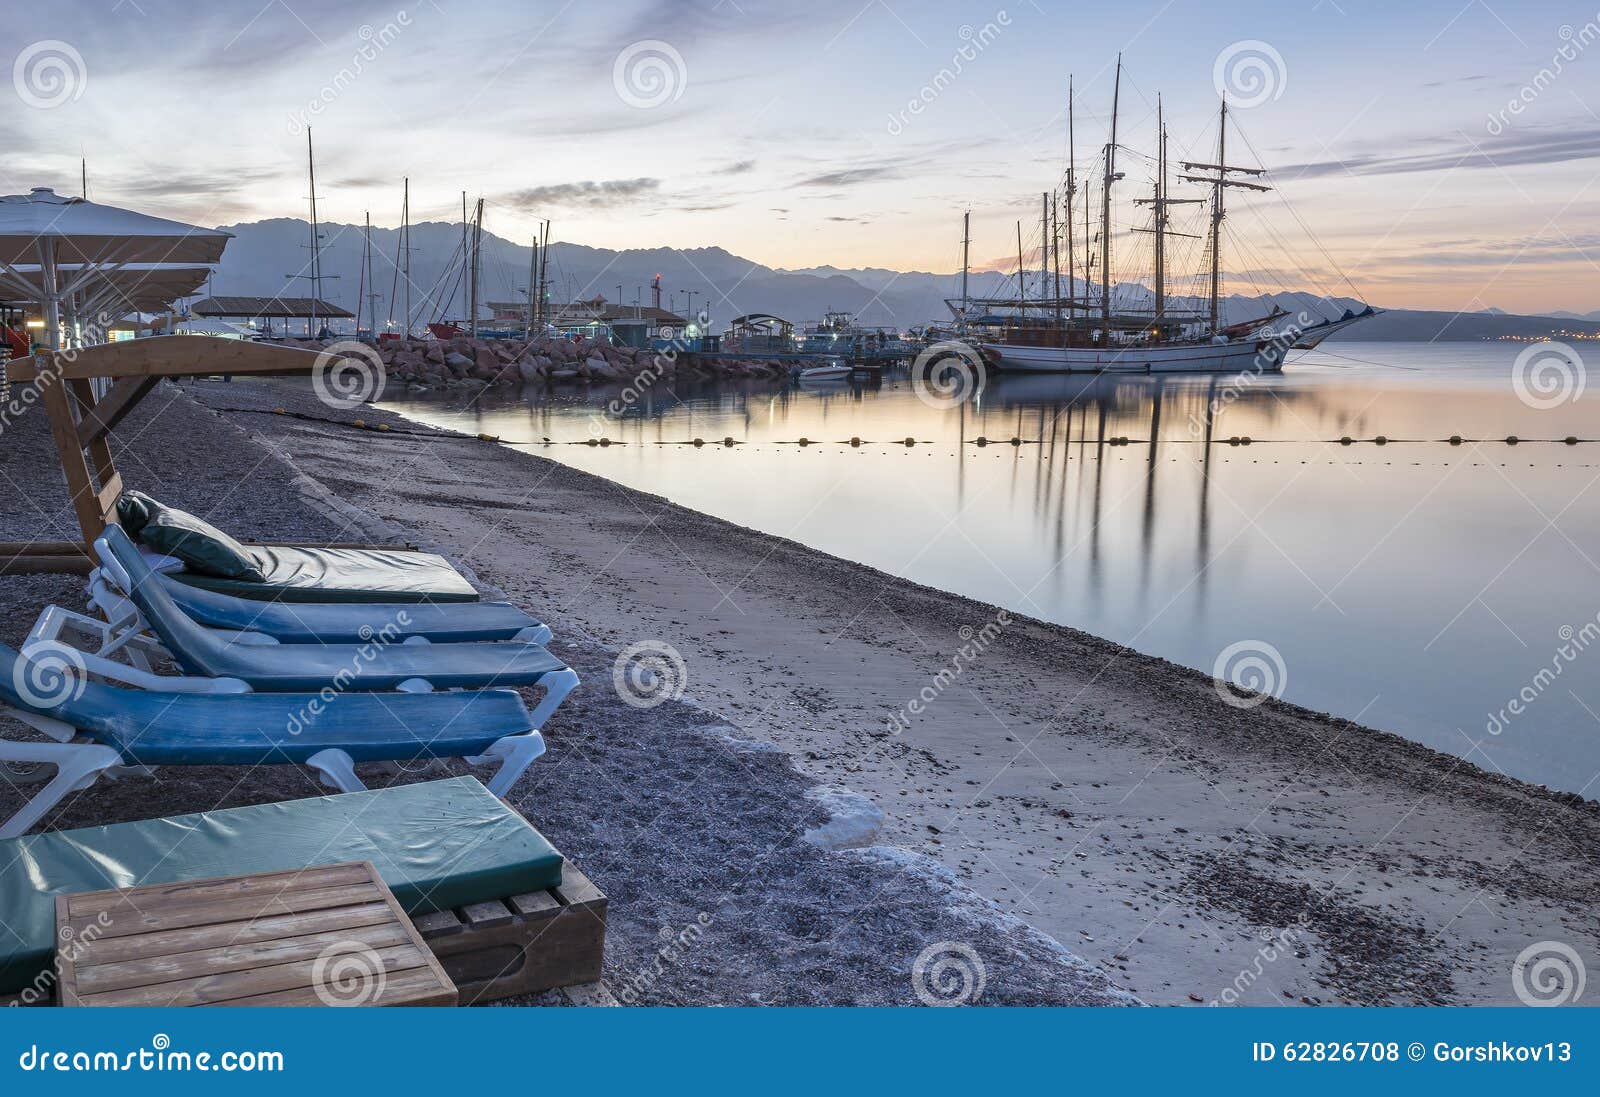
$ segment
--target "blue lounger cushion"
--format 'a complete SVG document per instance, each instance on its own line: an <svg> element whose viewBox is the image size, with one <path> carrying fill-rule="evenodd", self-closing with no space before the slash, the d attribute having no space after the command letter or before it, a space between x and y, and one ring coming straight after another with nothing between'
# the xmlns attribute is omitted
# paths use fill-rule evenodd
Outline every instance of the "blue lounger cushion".
<svg viewBox="0 0 1600 1097"><path fill-rule="evenodd" d="M0 936L0 993L20 992L48 973L55 952L54 896L63 894L300 868L360 860L370 861L407 913L413 916L557 887L564 859L536 829L471 778L456 778L373 790L0 840L0 923L10 930Z"/></svg>
<svg viewBox="0 0 1600 1097"><path fill-rule="evenodd" d="M511 640L524 630L538 627L540 622L514 605L504 602L389 604L377 603L289 603L253 600L203 589L157 573L159 580L181 610L194 621L211 628L259 632L289 644L364 642L399 622L401 636L421 636L437 643L451 643Z"/></svg>
<svg viewBox="0 0 1600 1097"><path fill-rule="evenodd" d="M17 651L0 643L0 702L63 721L93 740L116 749L129 765L222 765L301 764L322 750L343 749L355 762L480 756L498 740L532 730L531 718L518 693L505 689L407 695L402 699L355 692L326 698L316 694L185 694L125 689L85 680L50 707L37 707L18 693L17 684L27 676Z"/></svg>
<svg viewBox="0 0 1600 1097"><path fill-rule="evenodd" d="M424 645L370 642L362 644L265 646L231 643L189 619L125 533L117 525L109 525L98 542L126 575L126 594L186 673L202 677L239 679L258 691L314 691L329 686L366 691L395 689L408 680L422 679L436 688L480 688L493 685L520 686L536 684L545 675L566 670L565 664L541 646L527 643Z"/></svg>

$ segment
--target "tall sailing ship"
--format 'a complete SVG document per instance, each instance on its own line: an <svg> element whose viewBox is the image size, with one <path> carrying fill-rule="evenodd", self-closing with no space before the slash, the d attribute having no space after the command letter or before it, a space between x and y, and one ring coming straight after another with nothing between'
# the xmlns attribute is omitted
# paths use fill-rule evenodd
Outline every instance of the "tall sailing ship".
<svg viewBox="0 0 1600 1097"><path fill-rule="evenodd" d="M970 218L964 223L962 297L946 301L968 338L997 369L1030 372L1278 372L1291 349L1313 349L1333 333L1379 313L1370 306L1331 318L1303 312L1293 317L1280 306L1253 320L1229 324L1222 314L1225 201L1230 190L1269 192L1264 169L1230 165L1227 161L1228 104L1225 97L1220 109L1215 163L1182 161L1180 181L1209 187L1210 197L1173 197L1169 192L1168 136L1158 99L1153 189L1134 203L1151 209L1150 225L1133 231L1151 234L1153 257L1153 289L1147 306L1131 304L1114 292L1112 239L1115 184L1125 177L1118 169L1118 122L1123 64L1118 56L1109 133L1101 159L1099 233L1091 236L1089 202L1083 202L1082 251L1075 247L1074 205L1079 189L1073 142L1072 93L1069 82L1068 163L1061 191L1042 195L1041 262L1034 299L1028 299L1019 222L1017 296L974 298L967 296ZM1174 299L1169 293L1168 242L1171 237L1203 237L1172 229L1172 209L1183 205L1210 206L1205 241L1204 293ZM1062 293L1062 244L1066 251L1066 294ZM1082 255L1081 279L1074 272L1077 256Z"/></svg>

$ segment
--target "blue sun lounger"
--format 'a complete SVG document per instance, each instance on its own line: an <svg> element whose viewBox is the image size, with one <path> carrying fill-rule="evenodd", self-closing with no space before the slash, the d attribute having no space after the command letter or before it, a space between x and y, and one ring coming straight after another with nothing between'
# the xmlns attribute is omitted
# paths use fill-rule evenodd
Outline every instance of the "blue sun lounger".
<svg viewBox="0 0 1600 1097"><path fill-rule="evenodd" d="M554 636L547 626L508 602L413 603L333 602L295 603L253 600L207 590L177 581L153 568L155 578L187 617L212 630L250 635L284 644L361 644L389 627L403 641L439 643L510 641L547 645ZM134 608L97 568L89 579L89 597L110 621L125 616Z"/></svg>
<svg viewBox="0 0 1600 1097"><path fill-rule="evenodd" d="M105 643L95 652L79 652L85 667L96 675L144 688L172 692L234 693L335 690L339 692L397 690L421 692L437 688L482 688L492 686L538 686L546 692L533 717L539 727L578 683L577 674L541 646L526 643L412 644L402 642L397 634L381 629L364 643L343 645L256 643L242 637L226 638L194 622L183 612L121 528L111 524L94 546L105 576L136 606L140 619L183 670L184 676L163 676L113 660ZM107 640L117 629L51 606L44 613L29 638L35 642L58 641L69 626L87 623ZM141 639L126 626L111 643L125 647L131 657L141 650Z"/></svg>
<svg viewBox="0 0 1600 1097"><path fill-rule="evenodd" d="M304 764L343 792L365 788L353 767L356 762L462 757L472 764L501 763L487 787L502 797L546 747L537 722L514 691L496 690L411 695L345 694L329 698L317 693L214 695L122 689L89 680L74 649L45 643L31 645L24 654L0 644L0 710L56 741L43 743L0 738L0 762L51 764L56 774L18 811L0 826L0 838L24 834L69 793L90 787L103 775L162 765L233 765Z"/></svg>

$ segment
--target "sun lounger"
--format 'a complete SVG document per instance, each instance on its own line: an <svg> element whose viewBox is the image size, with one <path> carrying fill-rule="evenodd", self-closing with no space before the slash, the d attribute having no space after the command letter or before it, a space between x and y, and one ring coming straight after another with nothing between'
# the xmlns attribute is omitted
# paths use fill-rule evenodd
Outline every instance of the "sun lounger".
<svg viewBox="0 0 1600 1097"><path fill-rule="evenodd" d="M401 641L445 643L511 641L548 645L553 635L548 627L509 602L433 603L283 603L245 599L184 584L156 571L156 579L189 618L211 629L252 636L285 644L341 644L365 642L389 628ZM125 617L136 608L95 568L88 583L90 598L109 621Z"/></svg>
<svg viewBox="0 0 1600 1097"><path fill-rule="evenodd" d="M310 691L426 690L436 688L482 688L490 686L540 686L546 695L535 712L535 723L541 726L578 681L576 674L543 647L528 643L410 644L382 629L364 643L343 645L286 645L253 643L249 637L226 637L204 628L185 615L127 536L117 526L109 526L94 547L104 574L137 608L140 619L184 672L183 677L164 676L111 659L109 644L81 653L86 667L97 675L143 688L180 692ZM124 646L132 656L142 648L125 623L103 624L54 606L44 612L29 639L35 642L60 641L74 626L98 630L103 639Z"/></svg>
<svg viewBox="0 0 1600 1097"><path fill-rule="evenodd" d="M440 555L410 550L261 544L243 544L195 516L130 490L117 501L118 517L129 534L157 552L171 555L184 562L185 569L172 575L177 582L245 599L296 602L460 603L477 601L477 591Z"/></svg>
<svg viewBox="0 0 1600 1097"><path fill-rule="evenodd" d="M35 644L25 654L0 644L0 710L56 741L47 743L0 739L0 762L51 764L57 772L31 800L0 827L0 837L25 833L68 793L88 787L107 772L165 765L231 765L304 764L319 772L332 786L348 791L365 787L352 768L358 762L462 757L475 764L499 761L502 765L488 785L501 796L544 749L539 722L513 690L496 690L396 696L356 693L332 696L314 693L216 695L123 689L88 680L74 650Z"/></svg>
<svg viewBox="0 0 1600 1097"><path fill-rule="evenodd" d="M106 889L297 869L355 860L370 861L419 930L456 910L480 920L428 942L468 1001L599 979L606 901L530 824L470 778L456 778L361 792L27 836L0 842L0 923L10 930L0 937L0 995L23 992L26 1001L48 1000L53 983L51 964L58 946L94 949L87 929L82 944L54 939L54 897Z"/></svg>

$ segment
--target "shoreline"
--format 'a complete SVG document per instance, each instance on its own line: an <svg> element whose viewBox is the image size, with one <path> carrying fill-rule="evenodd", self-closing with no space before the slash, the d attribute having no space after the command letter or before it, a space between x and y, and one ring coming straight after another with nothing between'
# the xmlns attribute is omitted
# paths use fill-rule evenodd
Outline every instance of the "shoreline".
<svg viewBox="0 0 1600 1097"><path fill-rule="evenodd" d="M436 542L562 630L576 626L619 649L644 638L670 642L686 659L690 698L722 713L748 737L775 741L812 780L866 796L886 813L880 840L936 858L976 891L1099 966L1122 986L1150 1002L1515 1003L1510 969L1525 946L1560 939L1587 957L1600 956L1589 912L1600 891L1600 805L1493 774L1399 737L1272 700L1247 711L1224 706L1206 675L1071 629L1017 616L904 735L887 734L887 720L947 666L965 628L981 630L996 608L898 579L785 540L739 527L527 453L435 430L372 408L332 413L286 384L268 390L231 386L229 407L287 405L324 418L386 423L410 433L379 434L290 417L244 415L245 426L293 452L297 465L343 498ZM223 404L221 386L192 386L199 398ZM398 464L407 481L386 489Z"/></svg>

